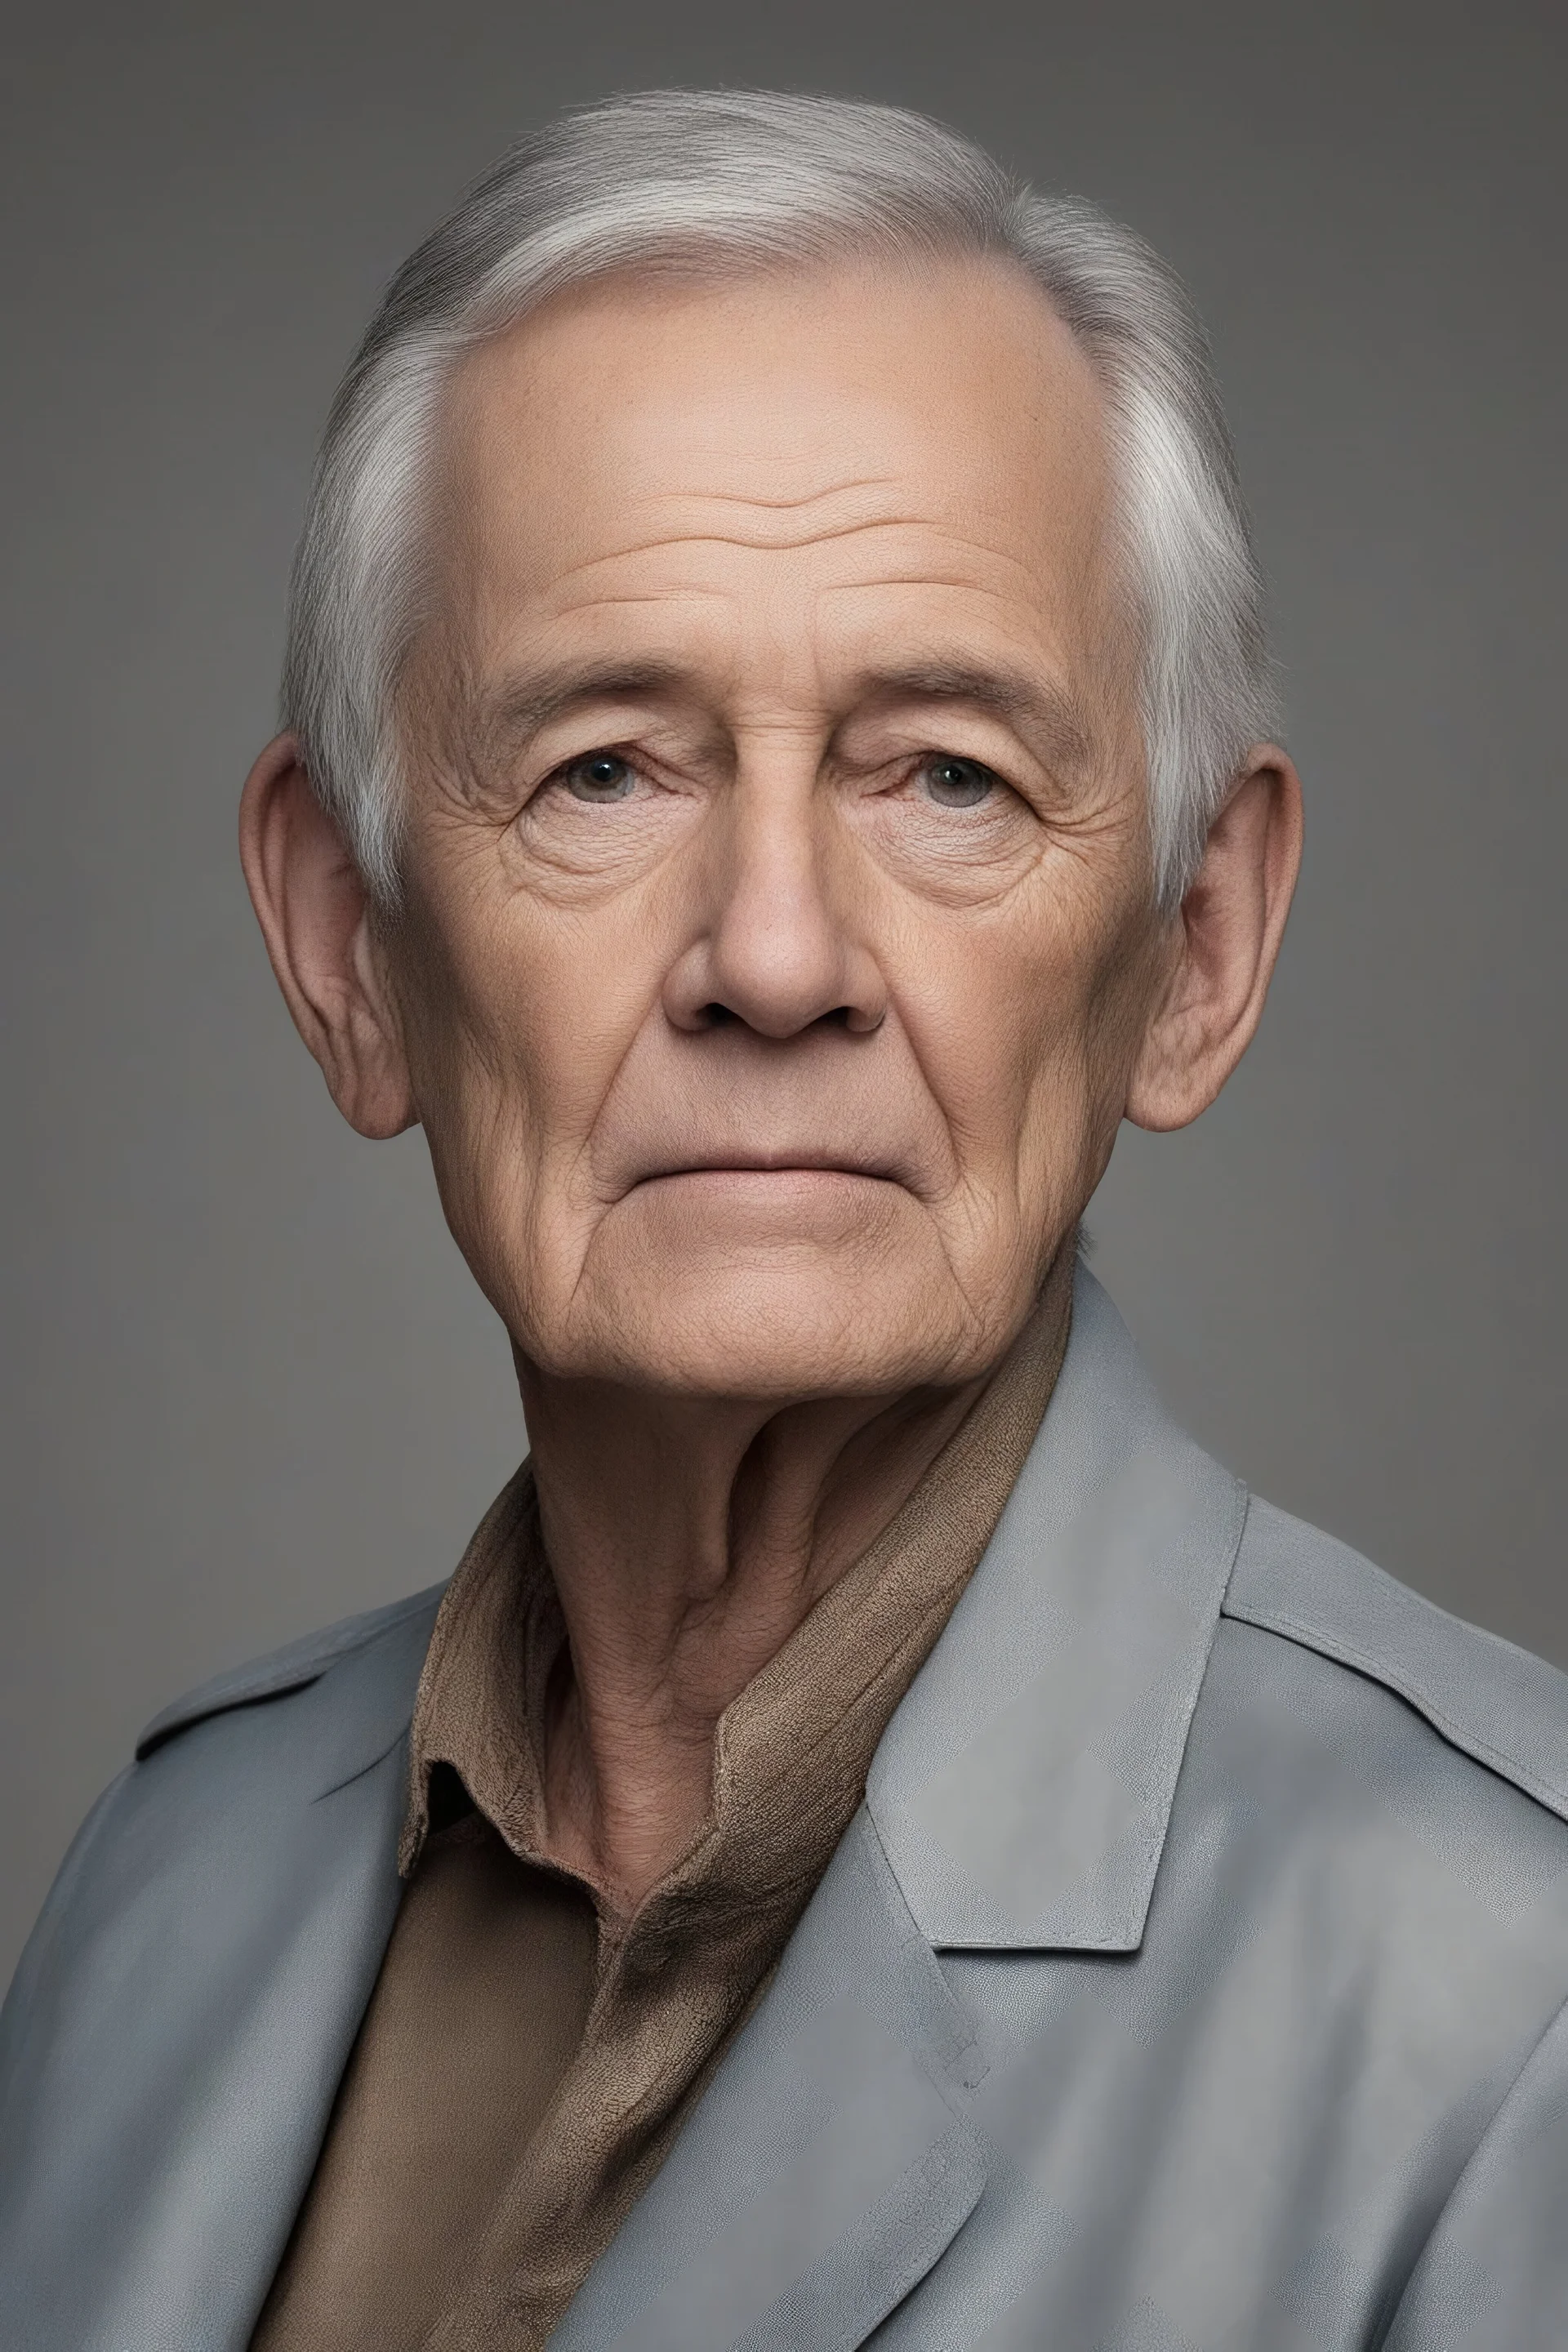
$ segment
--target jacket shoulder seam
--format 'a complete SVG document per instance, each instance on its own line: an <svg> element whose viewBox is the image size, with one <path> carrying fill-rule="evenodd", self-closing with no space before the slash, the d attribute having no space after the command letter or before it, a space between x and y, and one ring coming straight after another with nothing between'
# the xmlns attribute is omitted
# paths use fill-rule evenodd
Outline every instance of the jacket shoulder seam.
<svg viewBox="0 0 1568 2352"><path fill-rule="evenodd" d="M445 1585L437 1585L386 1607L342 1621L198 1685L157 1714L140 1733L134 1748L135 1761L141 1761L201 1721L245 1706L285 1696L314 1683L330 1669L423 1612L433 1612Z"/></svg>
<svg viewBox="0 0 1568 2352"><path fill-rule="evenodd" d="M1546 1780L1512 1753L1491 1741L1450 1713L1422 1684L1375 1654L1316 1625L1294 1619L1285 1612L1242 1602L1226 1607L1222 1614L1277 1634L1366 1675L1406 1701L1451 1744L1499 1773L1562 1817L1568 1819L1568 1788Z"/></svg>
<svg viewBox="0 0 1568 2352"><path fill-rule="evenodd" d="M1322 1605L1314 1612L1292 1604L1292 1596L1247 1589L1246 1538L1221 1614L1268 1632L1374 1681L1407 1704L1447 1743L1514 1786L1561 1819L1568 1822L1568 1681L1546 1662L1444 1611L1342 1544L1264 1506L1264 1511L1321 1549L1339 1583L1352 1576L1364 1591L1407 1620L1409 1631L1433 1636L1468 1657L1440 1658L1437 1665L1496 1673L1508 1669L1558 1685L1561 1718L1552 1738L1563 1754L1563 1769L1554 1773L1544 1757L1532 1762L1479 1727L1476 1707L1457 1708L1441 1689L1442 1675L1423 1672L1391 1654L1391 1645L1371 1642L1333 1622L1333 1588L1320 1585L1312 1594ZM1302 1559L1287 1569L1292 1581L1312 1579L1311 1561ZM1528 1708L1536 1696L1515 1681L1508 1695Z"/></svg>

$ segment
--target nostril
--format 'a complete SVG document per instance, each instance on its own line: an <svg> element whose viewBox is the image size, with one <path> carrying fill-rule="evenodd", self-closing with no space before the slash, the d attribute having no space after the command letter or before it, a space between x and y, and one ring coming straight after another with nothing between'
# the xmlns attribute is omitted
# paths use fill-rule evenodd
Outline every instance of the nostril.
<svg viewBox="0 0 1568 2352"><path fill-rule="evenodd" d="M699 1018L703 1026L712 1028L726 1024L735 1017L731 1008L715 1000L700 1008Z"/></svg>

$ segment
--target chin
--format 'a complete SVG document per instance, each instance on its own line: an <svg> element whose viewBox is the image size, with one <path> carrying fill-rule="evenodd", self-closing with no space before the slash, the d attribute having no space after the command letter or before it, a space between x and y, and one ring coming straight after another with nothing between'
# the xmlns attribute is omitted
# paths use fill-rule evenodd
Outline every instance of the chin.
<svg viewBox="0 0 1568 2352"><path fill-rule="evenodd" d="M965 1336L958 1315L942 1312L951 1281L933 1286L929 1266L916 1263L899 1269L847 1266L829 1255L797 1248L701 1263L689 1258L637 1285L636 1299L623 1288L611 1314L596 1312L592 1370L600 1376L667 1394L778 1401L888 1393L967 1375L955 1362Z"/></svg>

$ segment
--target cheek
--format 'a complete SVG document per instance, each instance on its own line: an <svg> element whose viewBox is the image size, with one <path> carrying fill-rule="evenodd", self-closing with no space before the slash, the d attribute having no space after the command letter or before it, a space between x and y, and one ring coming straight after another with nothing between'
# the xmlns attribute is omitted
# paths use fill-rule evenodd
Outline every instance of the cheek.
<svg viewBox="0 0 1568 2352"><path fill-rule="evenodd" d="M1091 1187L1120 1119L1136 1024L1138 942L1103 909L1036 900L957 931L908 941L902 958L910 978L898 998L915 1051L953 1138L964 1182L1029 1223L1082 1205L1070 1197L1086 1181Z"/></svg>
<svg viewBox="0 0 1568 2352"><path fill-rule="evenodd" d="M537 1140L543 1129L535 1106L535 1076L525 1039L499 1034L490 1003L455 985L436 1002L426 1001L411 1028L410 1058L415 1097L448 1226L477 1282L505 1317L520 1239L527 1231L537 1190Z"/></svg>
<svg viewBox="0 0 1568 2352"><path fill-rule="evenodd" d="M513 891L501 897L487 920L447 927L460 942L424 956L406 1012L415 1095L450 1223L466 1255L546 1247L549 1229L588 1203L585 1147L613 1080L647 1010L651 982L632 954L610 952L594 923Z"/></svg>
<svg viewBox="0 0 1568 2352"><path fill-rule="evenodd" d="M1092 949L1073 970L1070 1003L1044 1041L1031 1087L1024 1159L1072 1193L1071 1213L1079 1214L1103 1172L1125 1110L1131 1073L1150 1004L1149 919L1140 907L1123 925L1095 939Z"/></svg>

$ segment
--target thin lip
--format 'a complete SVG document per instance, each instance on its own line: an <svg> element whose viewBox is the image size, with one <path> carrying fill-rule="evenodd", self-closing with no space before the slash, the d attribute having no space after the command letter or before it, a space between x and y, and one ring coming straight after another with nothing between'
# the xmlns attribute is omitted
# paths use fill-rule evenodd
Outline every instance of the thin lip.
<svg viewBox="0 0 1568 2352"><path fill-rule="evenodd" d="M737 1151L684 1160L650 1168L637 1175L633 1186L690 1176L714 1174L772 1174L827 1173L907 1185L909 1179L904 1170L894 1161L847 1157L841 1152L795 1150L776 1153Z"/></svg>

